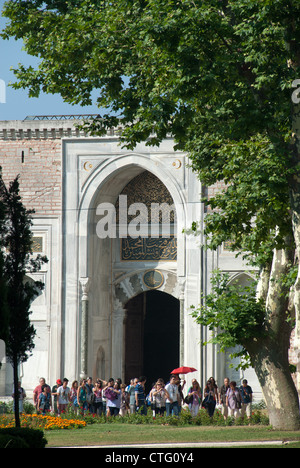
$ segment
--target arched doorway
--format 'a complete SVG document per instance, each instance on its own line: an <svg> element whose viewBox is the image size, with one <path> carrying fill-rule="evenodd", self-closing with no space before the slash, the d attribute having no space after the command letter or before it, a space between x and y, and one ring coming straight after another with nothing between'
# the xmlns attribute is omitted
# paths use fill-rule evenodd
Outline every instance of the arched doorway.
<svg viewBox="0 0 300 468"><path fill-rule="evenodd" d="M125 328L124 321L126 305L130 299L143 291L145 285L139 281L144 278L142 272L150 270L165 270L165 282L160 289L179 298L182 293L178 279L185 279L187 272L187 260L186 237L183 231L189 221L188 204L193 193L186 189L192 181L192 175L187 177L184 153L174 151L174 141L168 139L158 148L153 149L143 144L139 145L139 152L130 152L120 149L118 136L107 136L96 139L86 139L66 142L63 148L63 182L64 206L62 224L62 301L61 312L63 329L61 354L62 370L67 362L68 375L74 379L81 374L89 374L94 370L104 372L104 379L121 377L125 381ZM101 218L98 209L101 204L110 204L114 210L121 193L127 195L128 216L136 216L128 212L131 205L131 194L135 193L137 197L133 202L144 203L150 212L148 204L135 188L128 192L128 183L140 175L138 187L143 187L150 178L155 184L155 180L151 174L161 181L168 191L176 212L176 220L171 227L171 234L177 237L177 259L160 258L162 249L150 259L149 248L143 258L121 257L122 242L127 239L123 231L120 239L118 227L126 225L120 217L116 227L116 237L98 238L97 227ZM159 196L155 203L161 204L166 201ZM99 358L98 352L100 345L104 352ZM145 194L152 192L147 184ZM165 232L158 232L162 237L166 237ZM196 185L200 189L200 184L195 177ZM183 333L181 333L182 347L183 351ZM139 249L130 249L134 253Z"/></svg>
<svg viewBox="0 0 300 468"><path fill-rule="evenodd" d="M158 291L149 291L140 294L127 302L126 307L125 332L125 381L129 382L131 378L138 377L144 374L147 378L146 390L148 391L153 383L161 376L167 383L171 370L179 366L180 325L180 307L179 300L168 294Z"/></svg>

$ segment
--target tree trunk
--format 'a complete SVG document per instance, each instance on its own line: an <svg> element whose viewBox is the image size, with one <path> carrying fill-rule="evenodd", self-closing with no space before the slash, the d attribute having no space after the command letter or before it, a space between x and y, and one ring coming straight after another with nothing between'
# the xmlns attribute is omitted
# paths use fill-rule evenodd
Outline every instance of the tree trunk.
<svg viewBox="0 0 300 468"><path fill-rule="evenodd" d="M294 149L294 165L297 170L293 178L291 185L291 201L292 215L293 231L296 248L296 257L298 261L298 274L294 289L295 328L295 338L294 343L295 353L298 359L297 366L297 385L299 394L300 396L300 176L299 172L300 156L300 104L293 104L293 127Z"/></svg>
<svg viewBox="0 0 300 468"><path fill-rule="evenodd" d="M289 289L282 280L288 272L294 260L294 249L291 240L287 239L285 245L291 245L290 249L274 251L273 260L271 268L261 272L261 278L258 291L258 297L263 297L266 301L266 315L268 319L265 325L265 336L244 344L251 358L251 363L255 370L265 398L271 424L275 429L288 430L300 430L300 419L298 394L289 367L289 350L292 327L290 321L287 320L289 307Z"/></svg>
<svg viewBox="0 0 300 468"><path fill-rule="evenodd" d="M281 353L282 347L279 342L277 347L268 338L265 343L258 342L250 355L252 360L252 364L255 370L263 392L268 411L270 422L274 429L281 430L288 430L293 431L300 430L300 420L298 394L294 383L291 374L289 367L288 356Z"/></svg>
<svg viewBox="0 0 300 468"><path fill-rule="evenodd" d="M15 427L20 427L20 423L19 404L19 396L18 377L18 362L14 359L13 366L14 386L14 407L15 423Z"/></svg>
<svg viewBox="0 0 300 468"><path fill-rule="evenodd" d="M299 262L298 269L298 273L296 281L294 287L294 299L295 321L295 336L293 346L294 344L294 353L296 357L297 361L296 363L297 369L296 379L298 392L300 398L300 217L294 215L294 233L296 248L296 254ZM299 223L296 228L296 219Z"/></svg>

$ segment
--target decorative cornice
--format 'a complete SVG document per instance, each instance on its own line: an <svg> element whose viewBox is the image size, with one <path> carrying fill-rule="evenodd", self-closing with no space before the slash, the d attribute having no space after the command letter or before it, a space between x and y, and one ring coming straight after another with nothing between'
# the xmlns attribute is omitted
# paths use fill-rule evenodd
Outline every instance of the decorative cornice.
<svg viewBox="0 0 300 468"><path fill-rule="evenodd" d="M76 120L68 120L66 121L0 121L0 140L8 141L23 140L37 140L60 139L66 137L76 137L87 136L87 134L78 128L75 124L81 123Z"/></svg>
<svg viewBox="0 0 300 468"><path fill-rule="evenodd" d="M86 121L81 121L77 119L68 119L64 120L16 120L0 121L0 140L4 141L37 140L50 140L66 138L72 138L89 137L88 133L78 128L79 125ZM108 136L115 136L118 132L119 129L110 129L107 133Z"/></svg>

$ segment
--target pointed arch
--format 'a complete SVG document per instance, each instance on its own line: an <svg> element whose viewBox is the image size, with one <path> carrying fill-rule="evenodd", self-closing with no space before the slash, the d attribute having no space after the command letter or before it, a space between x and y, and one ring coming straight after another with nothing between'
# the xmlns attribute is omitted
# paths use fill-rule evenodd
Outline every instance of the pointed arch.
<svg viewBox="0 0 300 468"><path fill-rule="evenodd" d="M105 161L98 167L95 170L86 183L79 202L78 219L79 259L79 276L83 277L88 276L89 267L88 262L88 245L89 227L96 208L97 202L101 196L101 201L115 203L121 191L125 185L137 175L146 170L154 174L166 187L173 199L176 211L177 221L177 237L179 257L177 261L177 270L179 276L185 276L185 238L182 232L186 226L187 216L187 209L185 195L176 179L158 159L152 158L141 154L131 153L126 155L122 155Z"/></svg>
<svg viewBox="0 0 300 468"><path fill-rule="evenodd" d="M236 273L231 276L229 281L228 284L231 284L235 282L242 286L246 286L252 283L256 280L254 276L249 272L243 271L245 272L240 272Z"/></svg>

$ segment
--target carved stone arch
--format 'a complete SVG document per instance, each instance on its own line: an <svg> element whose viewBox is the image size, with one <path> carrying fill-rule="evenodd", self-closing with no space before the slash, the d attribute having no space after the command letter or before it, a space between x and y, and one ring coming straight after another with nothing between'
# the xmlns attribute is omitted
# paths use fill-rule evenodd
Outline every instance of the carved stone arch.
<svg viewBox="0 0 300 468"><path fill-rule="evenodd" d="M169 191L163 181L157 177L154 173L148 170L144 170L139 174L131 179L125 186L119 194L127 197L127 202L128 206L132 205L135 203L142 203L148 208L147 217L142 221L146 223L152 223L152 218L151 213L155 215L155 211L158 209L155 204L159 205L161 211L158 217L161 223L163 219L163 211L169 219L171 224L176 224L176 210L174 205L174 201ZM117 223L119 219L119 199L116 203L117 213ZM166 211L166 207L170 208L170 212ZM130 220L134 215L128 215Z"/></svg>
<svg viewBox="0 0 300 468"><path fill-rule="evenodd" d="M228 284L232 284L233 282L237 282L242 286L246 286L250 284L255 281L255 277L249 272L247 272L243 271L245 272L240 272L236 273L231 276L229 281Z"/></svg>
<svg viewBox="0 0 300 468"><path fill-rule="evenodd" d="M80 276L88 276L89 272L89 256L87 255L88 247L90 223L92 223L95 209L97 205L97 201L102 193L109 194L111 198L102 200L116 202L119 195L126 185L136 176L146 171L150 172L164 183L165 187L173 199L176 212L177 226L177 240L178 250L177 269L179 276L185 276L185 237L182 233L186 226L187 212L187 206L185 198L185 194L176 178L160 162L141 154L134 153L121 155L106 161L96 169L87 181L81 194L77 212L78 216L76 223L78 227L78 234L77 238L80 240L78 245L79 269Z"/></svg>
<svg viewBox="0 0 300 468"><path fill-rule="evenodd" d="M115 300L118 305L124 308L129 300L138 295L144 292L150 291L152 289L147 287L143 280L143 277L147 270L141 270L126 274L120 278L115 281L114 286ZM159 291L169 294L178 299L180 298L181 288L177 279L177 276L175 272L169 270L157 269L163 276L164 280L162 286L156 289Z"/></svg>

